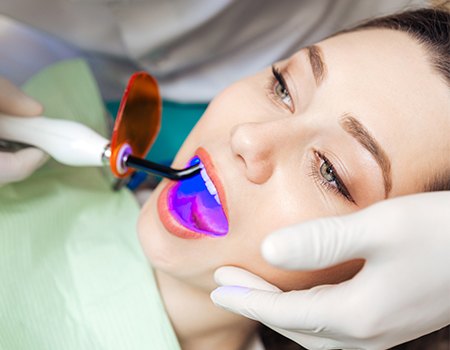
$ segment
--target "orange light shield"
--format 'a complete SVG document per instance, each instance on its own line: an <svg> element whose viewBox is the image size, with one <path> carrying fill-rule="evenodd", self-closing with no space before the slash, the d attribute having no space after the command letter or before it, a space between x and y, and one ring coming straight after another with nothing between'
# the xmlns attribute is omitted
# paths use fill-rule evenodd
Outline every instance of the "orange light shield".
<svg viewBox="0 0 450 350"><path fill-rule="evenodd" d="M136 157L144 158L155 141L161 126L161 117L162 103L157 83L155 79L145 72L139 72L132 75L124 92L120 105L115 123L111 140L111 150L110 167L114 175L119 178L124 178L130 175L134 170L126 167L123 163L124 155L131 154Z"/></svg>

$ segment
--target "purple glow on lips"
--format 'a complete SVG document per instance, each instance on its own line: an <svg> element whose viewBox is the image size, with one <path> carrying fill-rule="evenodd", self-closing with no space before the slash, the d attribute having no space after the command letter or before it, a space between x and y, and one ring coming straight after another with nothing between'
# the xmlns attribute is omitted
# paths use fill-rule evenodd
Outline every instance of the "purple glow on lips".
<svg viewBox="0 0 450 350"><path fill-rule="evenodd" d="M169 194L169 207L172 214L180 224L195 232L212 236L225 236L228 232L228 222L222 207L218 202L217 195L212 195L208 190L204 179L200 173L188 179L178 182L172 189ZM199 157L194 157L188 164L189 166L200 163Z"/></svg>

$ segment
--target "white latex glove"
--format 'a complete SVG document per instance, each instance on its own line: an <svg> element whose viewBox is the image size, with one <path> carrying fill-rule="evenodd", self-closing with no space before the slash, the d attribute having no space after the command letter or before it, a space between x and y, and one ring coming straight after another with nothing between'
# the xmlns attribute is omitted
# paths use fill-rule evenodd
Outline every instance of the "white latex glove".
<svg viewBox="0 0 450 350"><path fill-rule="evenodd" d="M41 150L34 148L26 148L15 152L0 152L0 185L11 182L14 182L22 180L31 174L47 160L48 156ZM0 77L0 113L27 117L41 114L43 109L40 104L23 93L15 86L7 80Z"/></svg>
<svg viewBox="0 0 450 350"><path fill-rule="evenodd" d="M277 267L306 270L323 268L356 258L366 258L366 264L354 278L341 284L321 286L308 290L283 293L278 289L258 277L238 268L224 267L216 270L215 279L220 286L210 295L214 303L226 309L260 321L298 343L310 349L385 349L442 328L450 323L450 192L438 192L403 197L381 202L352 215L323 219L284 229L269 236L263 243L262 250L264 258Z"/></svg>

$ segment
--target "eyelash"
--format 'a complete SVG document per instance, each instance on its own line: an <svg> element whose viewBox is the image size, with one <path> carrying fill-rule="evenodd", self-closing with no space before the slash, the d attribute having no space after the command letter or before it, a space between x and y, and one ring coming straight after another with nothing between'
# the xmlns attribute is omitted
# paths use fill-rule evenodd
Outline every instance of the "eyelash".
<svg viewBox="0 0 450 350"><path fill-rule="evenodd" d="M281 71L273 65L272 67L272 75L268 89L269 95L272 99L279 103L283 104L284 107L288 108L291 112L295 111L293 100L289 91L288 86ZM277 93L277 89L279 86L282 90L282 93L286 95L284 97ZM290 99L287 102L286 99Z"/></svg>
<svg viewBox="0 0 450 350"><path fill-rule="evenodd" d="M356 204L354 200L338 174L335 169L335 168L325 155L318 151L314 151L316 157L322 161L319 166L315 158L311 162L311 171L310 175L315 181L328 190L340 196L350 202ZM324 165L328 167L332 176L334 180L330 181L327 181L322 174L321 169ZM336 185L332 185L333 182Z"/></svg>

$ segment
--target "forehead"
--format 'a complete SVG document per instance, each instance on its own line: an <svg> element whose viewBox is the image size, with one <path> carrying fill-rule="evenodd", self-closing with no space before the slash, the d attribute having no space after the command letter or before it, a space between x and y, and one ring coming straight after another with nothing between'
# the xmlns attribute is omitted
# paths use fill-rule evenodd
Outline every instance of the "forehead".
<svg viewBox="0 0 450 350"><path fill-rule="evenodd" d="M434 174L437 168L448 167L448 162L441 154L448 154L450 148L447 134L450 129L450 90L438 73L433 69L424 47L420 45L406 33L384 29L372 29L338 35L319 43L329 72L328 78L323 87L326 91L325 95L344 111L354 113L371 132L386 151L391 160L393 180L393 195L415 192L425 178ZM414 175L404 176L407 171Z"/></svg>

